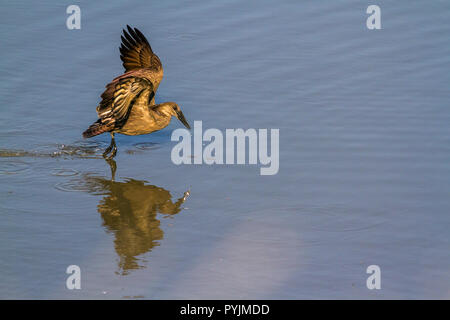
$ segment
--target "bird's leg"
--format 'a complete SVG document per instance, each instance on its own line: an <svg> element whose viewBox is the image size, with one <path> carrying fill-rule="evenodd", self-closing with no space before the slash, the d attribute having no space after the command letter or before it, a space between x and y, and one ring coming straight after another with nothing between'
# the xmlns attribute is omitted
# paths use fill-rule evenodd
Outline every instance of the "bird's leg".
<svg viewBox="0 0 450 320"><path fill-rule="evenodd" d="M110 132L111 136L111 142L110 144L103 154L103 157L109 159L110 159L114 158L117 152L117 147L115 142L114 133L112 132ZM110 156L108 158L107 155L111 152ZM111 151L112 149L112 153Z"/></svg>
<svg viewBox="0 0 450 320"><path fill-rule="evenodd" d="M114 144L113 149L111 155L110 154L110 159L114 158L116 156L117 152L117 147L114 139L113 138Z"/></svg>
<svg viewBox="0 0 450 320"><path fill-rule="evenodd" d="M117 168L116 161L114 159L110 159L108 158L104 160L109 164L111 171L111 181L115 181L115 175Z"/></svg>
<svg viewBox="0 0 450 320"><path fill-rule="evenodd" d="M112 135L112 139L109 146L106 148L103 154L103 157L106 157L107 154L110 153L111 149L112 150L114 143L113 145L114 141L114 137Z"/></svg>

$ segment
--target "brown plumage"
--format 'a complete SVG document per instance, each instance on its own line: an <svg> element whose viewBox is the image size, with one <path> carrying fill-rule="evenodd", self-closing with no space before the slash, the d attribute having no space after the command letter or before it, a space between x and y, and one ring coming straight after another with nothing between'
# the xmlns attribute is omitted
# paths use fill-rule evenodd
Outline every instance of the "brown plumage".
<svg viewBox="0 0 450 320"><path fill-rule="evenodd" d="M160 60L157 55L153 53L151 46L145 37L138 29L127 26L128 32L123 29L122 43L120 49L120 57L126 72L109 82L101 96L101 101L96 109L99 119L83 132L83 138L89 138L107 132L111 134L111 145L104 151L104 157L111 152L110 159L115 156L117 149L114 138L114 133L120 133L128 135L134 135L147 134L162 129L169 124L172 116L177 117L185 126L190 128L178 105L172 101L156 105L154 96L163 77L163 68Z"/></svg>

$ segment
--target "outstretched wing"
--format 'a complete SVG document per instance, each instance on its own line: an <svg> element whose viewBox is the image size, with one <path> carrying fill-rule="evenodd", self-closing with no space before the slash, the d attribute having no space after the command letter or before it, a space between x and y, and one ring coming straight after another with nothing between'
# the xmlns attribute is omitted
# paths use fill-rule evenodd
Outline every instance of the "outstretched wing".
<svg viewBox="0 0 450 320"><path fill-rule="evenodd" d="M120 127L125 124L134 103L138 97L148 91L149 95L149 102L153 98L154 92L152 83L148 79L132 76L131 77L119 78L108 84L105 91L102 95L102 100L97 108L97 112L102 124L107 124L112 125L113 123L115 128Z"/></svg>
<svg viewBox="0 0 450 320"><path fill-rule="evenodd" d="M143 34L136 28L132 29L131 27L127 25L128 32L125 30L123 30L124 35L121 36L122 42L120 49L121 56L120 57L123 62L123 65L126 71L127 72L135 69L146 68L152 68L156 70L162 69L162 65L156 54L154 54L149 43Z"/></svg>

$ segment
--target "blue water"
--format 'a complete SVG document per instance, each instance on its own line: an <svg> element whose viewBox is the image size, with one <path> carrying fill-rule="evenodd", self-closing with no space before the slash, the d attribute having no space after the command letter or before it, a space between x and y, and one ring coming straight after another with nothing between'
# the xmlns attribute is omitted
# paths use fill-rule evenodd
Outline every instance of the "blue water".
<svg viewBox="0 0 450 320"><path fill-rule="evenodd" d="M366 29L366 8L372 1L206 1L150 3L142 1L77 2L81 9L81 30L66 29L66 8L72 1L17 1L2 5L0 13L0 298L65 299L93 298L288 299L347 299L450 298L450 164L450 89L450 3L446 1L376 1L381 9L382 30ZM119 57L120 33L126 23L141 29L163 62L165 75L156 95L157 102L177 101L189 121L202 120L204 128L278 128L280 132L280 170L276 176L261 176L255 165L175 165L170 161L172 131L182 125L176 121L156 134L135 137L117 136L116 179L112 181L110 165L100 157L110 138L104 135L83 141L80 133L96 119L95 108L106 83L123 72ZM73 264L81 267L81 290L66 289L66 268ZM378 265L381 270L381 290L367 290L367 266Z"/></svg>

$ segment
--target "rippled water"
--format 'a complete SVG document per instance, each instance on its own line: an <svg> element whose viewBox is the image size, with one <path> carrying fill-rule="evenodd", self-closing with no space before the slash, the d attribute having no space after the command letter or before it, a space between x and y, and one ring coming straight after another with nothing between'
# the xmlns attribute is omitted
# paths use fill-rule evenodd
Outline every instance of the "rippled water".
<svg viewBox="0 0 450 320"><path fill-rule="evenodd" d="M82 12L82 30L66 30L66 2L53 1L3 3L0 13L0 103L0 298L328 298L450 298L449 214L450 166L449 92L450 68L450 3L446 1L376 1L382 12L382 30L367 30L365 10L371 2L356 1L208 1L152 3L141 1L78 2ZM127 137L119 135L116 161L105 162L100 155L110 141L106 135L83 141L80 133L96 119L95 108L106 83L123 72L118 51L121 30L127 23L137 27L147 36L165 68L165 76L156 96L157 101L178 101L189 121L202 120L204 128L280 128L280 172L274 176L260 176L258 166L175 166L170 159L172 130L182 125L175 121L166 129L148 136ZM66 290L66 268L74 263L82 268L81 290ZM382 276L382 290L366 289L366 267L379 264Z"/></svg>

